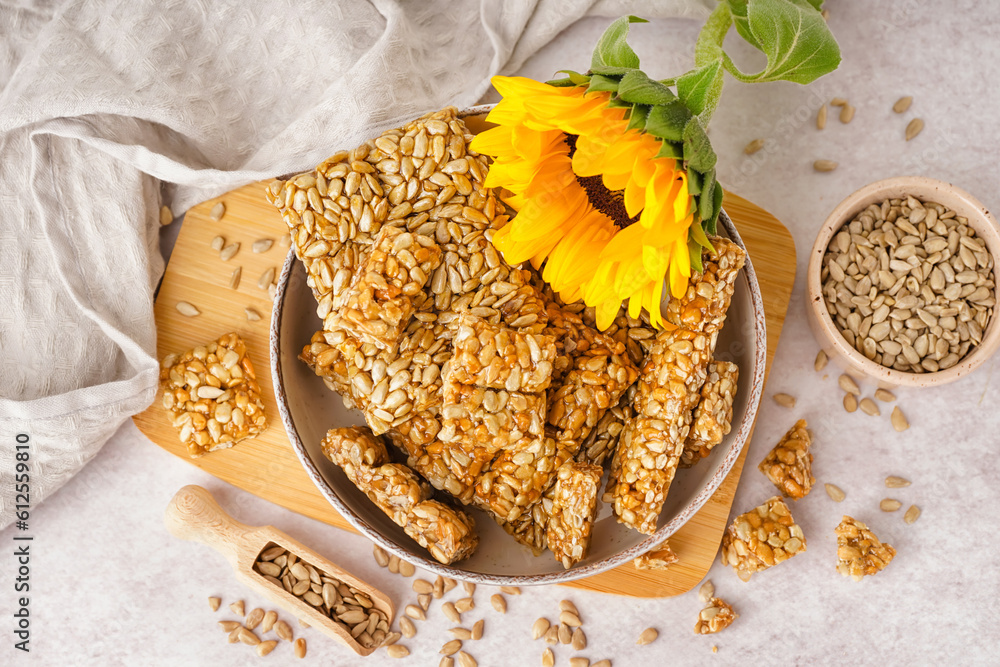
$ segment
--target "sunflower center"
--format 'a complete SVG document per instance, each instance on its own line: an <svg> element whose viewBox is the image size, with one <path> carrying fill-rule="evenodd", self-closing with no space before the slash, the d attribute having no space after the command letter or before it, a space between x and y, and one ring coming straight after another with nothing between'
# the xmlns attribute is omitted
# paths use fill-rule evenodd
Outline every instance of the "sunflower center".
<svg viewBox="0 0 1000 667"><path fill-rule="evenodd" d="M610 218L619 229L624 229L639 220L640 215L629 217L624 202L624 190L611 191L605 186L601 175L585 177L576 176L576 180L585 191L589 201L593 207ZM569 147L569 157L572 158L576 150L577 135L567 134L565 142Z"/></svg>

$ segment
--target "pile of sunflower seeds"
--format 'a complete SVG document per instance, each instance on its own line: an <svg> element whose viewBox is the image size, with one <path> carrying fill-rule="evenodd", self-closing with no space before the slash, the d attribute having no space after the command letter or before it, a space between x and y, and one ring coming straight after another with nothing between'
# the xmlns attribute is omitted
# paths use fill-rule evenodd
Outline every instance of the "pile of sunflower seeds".
<svg viewBox="0 0 1000 667"><path fill-rule="evenodd" d="M934 372L955 366L974 347L980 344L996 305L994 262L984 243L967 224L967 219L937 203L922 202L911 196L870 205L833 237L824 256L821 278L827 309L845 339L869 359L888 368L913 373Z"/></svg>
<svg viewBox="0 0 1000 667"><path fill-rule="evenodd" d="M229 643L241 643L255 648L258 656L263 657L271 653L281 640L292 642L294 655L298 658L304 658L307 651L306 639L302 638L294 639L292 630L286 622L278 619L277 611L270 610L266 612L260 608L256 608L246 614L244 600L239 600L229 604L229 609L236 615L244 618L243 622L232 620L219 621L218 626L227 633ZM209 597L209 605L213 612L218 611L221 603L221 597ZM278 639L264 640L255 632L260 625L260 634L265 635L273 630Z"/></svg>
<svg viewBox="0 0 1000 667"><path fill-rule="evenodd" d="M271 583L284 589L307 603L345 628L359 644L367 648L377 647L384 643L389 633L388 617L381 610L374 608L373 602L365 593L326 574L280 546L272 546L261 552L253 567Z"/></svg>

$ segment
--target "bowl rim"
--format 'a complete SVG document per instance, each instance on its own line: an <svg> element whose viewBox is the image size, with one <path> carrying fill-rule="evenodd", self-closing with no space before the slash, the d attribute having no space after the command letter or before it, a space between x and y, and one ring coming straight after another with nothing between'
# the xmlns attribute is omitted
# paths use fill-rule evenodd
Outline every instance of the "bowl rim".
<svg viewBox="0 0 1000 667"><path fill-rule="evenodd" d="M1000 258L1000 227L988 208L970 193L948 182L923 176L899 176L873 182L848 195L830 213L821 226L811 250L807 270L807 294L814 321L825 336L825 343L834 347L835 351L866 376L888 385L922 387L946 384L964 377L984 363L995 351L1000 343L1000 324L995 310L984 332L982 342L951 368L929 373L911 373L888 368L869 359L850 345L837 328L826 308L822 290L822 266L827 247L835 234L856 215L872 203L900 196L900 192L947 206L969 220L969 224L987 244L987 249L994 258L994 279L997 275L997 265ZM948 199L949 203L939 202L938 198Z"/></svg>
<svg viewBox="0 0 1000 667"><path fill-rule="evenodd" d="M289 408L281 365L281 343L280 334L288 285L296 260L294 252L290 247L277 282L269 336L270 368L279 414L295 453L312 481L323 496L357 531L388 552L432 573L487 585L539 585L569 582L595 575L625 564L662 543L691 519L717 491L739 458L753 431L763 390L767 362L766 322L763 299L757 277L750 256L747 252L743 273L748 289L752 315L755 350L752 375L744 418L735 433L730 433L733 443L708 482L674 518L636 545L603 559L585 565L543 574L517 575L498 575L466 571L454 566L444 565L429 557L410 551L386 538L343 502L315 465L299 435ZM746 252L746 247L735 226L723 209L718 222L729 238ZM461 117L487 113L493 105L481 105L462 112Z"/></svg>

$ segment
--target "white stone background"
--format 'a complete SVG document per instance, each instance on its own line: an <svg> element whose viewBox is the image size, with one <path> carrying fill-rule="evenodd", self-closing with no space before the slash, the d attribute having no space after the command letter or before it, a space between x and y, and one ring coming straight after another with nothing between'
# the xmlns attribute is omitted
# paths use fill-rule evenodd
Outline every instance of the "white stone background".
<svg viewBox="0 0 1000 667"><path fill-rule="evenodd" d="M699 637L691 632L701 605L695 591L669 599L632 599L554 586L525 590L501 617L489 605L490 590L481 587L465 625L485 617L485 636L465 647L483 665L538 665L545 643L530 641L530 625L540 614L553 618L563 597L576 601L590 645L581 655L622 665L763 664L996 664L993 650L998 640L997 503L1000 398L995 359L970 376L944 388L896 392L913 428L897 435L887 419L842 412L834 367L819 375L811 369L817 347L805 322L803 294L806 256L819 225L839 200L871 181L912 173L955 182L993 208L998 202L997 123L1000 6L988 0L858 0L827 3L845 57L839 71L805 88L792 84L740 85L729 79L710 134L720 159L720 181L773 213L794 233L798 255L796 286L733 511L745 511L775 491L755 465L798 416L808 419L815 433L817 490L792 508L808 539L809 551L745 584L716 561L708 576L741 618L717 636ZM184 484L202 484L244 523L276 525L390 593L400 607L411 601L410 580L388 575L374 564L367 540L294 514L214 479L158 448L127 423L81 473L32 514L32 651L17 662L44 665L244 665L258 659L247 646L227 644L215 621L233 617L224 605L245 598L248 610L266 602L237 583L224 559L203 545L175 540L163 529L162 512L172 494ZM836 574L834 527L845 512L858 517L899 551L895 561L880 575L856 584ZM691 21L663 21L634 27L631 41L651 76L670 76L688 68L699 25ZM563 66L584 70L606 19L588 19L575 24L527 63L521 74L545 80ZM436 665L449 623L435 605L415 638L405 641L412 654L399 665ZM291 624L310 643L307 664L362 665L390 662L382 651L365 660L314 631ZM813 118L821 102L835 96L848 97L858 112L849 126L831 118L825 131L816 131ZM0 555L0 607L4 641L12 644L12 556ZM924 514L912 527L877 506L886 495L921 506ZM927 126L914 142L903 142L905 123L919 115ZM659 640L643 648L634 644L640 630L649 625L660 630ZM768 397L781 390L799 398L794 411L776 406ZM910 488L887 491L881 481L891 473L912 479ZM822 492L822 482L835 482L848 497L837 506ZM911 111L900 117L890 110L894 100L907 93L915 98ZM282 643L265 661L292 665L291 646ZM817 158L839 161L833 173L814 173L810 164ZM752 158L742 155L743 145L761 136L767 147ZM224 607L213 615L205 601L210 594L223 597ZM570 647L556 646L557 664L569 664ZM742 63L758 63L746 49L734 45ZM0 544L12 545L10 528L0 534Z"/></svg>

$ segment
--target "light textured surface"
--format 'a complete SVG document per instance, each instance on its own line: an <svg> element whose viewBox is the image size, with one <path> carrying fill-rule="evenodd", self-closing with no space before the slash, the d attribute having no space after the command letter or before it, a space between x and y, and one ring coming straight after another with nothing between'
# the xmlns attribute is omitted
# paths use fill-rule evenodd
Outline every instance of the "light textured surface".
<svg viewBox="0 0 1000 667"><path fill-rule="evenodd" d="M560 598L575 600L583 619L591 661L609 656L615 665L894 664L993 664L998 617L994 527L1000 474L994 434L1000 429L997 359L964 380L940 389L894 392L913 427L902 435L892 431L885 408L881 419L842 411L834 366L817 375L811 368L817 348L806 325L802 297L807 252L819 223L840 199L871 180L911 172L954 181L995 209L1000 171L993 156L1000 133L994 119L1000 92L986 83L998 74L994 46L1000 19L993 2L877 0L866 3L833 3L832 24L847 57L841 71L807 89L784 83L753 87L728 83L711 135L722 160L720 181L775 213L794 232L799 250L799 280L767 392L787 392L799 400L792 411L765 400L733 511L740 514L773 495L773 486L753 468L798 416L807 418L816 435L814 475L843 488L848 499L836 505L818 488L791 508L809 540L809 551L744 583L717 561L708 576L741 617L721 634L698 638L692 633L701 604L695 591L668 600L631 600L554 586L507 597L508 613L501 617L486 602L493 590L481 586L466 621L487 618L483 640L462 646L483 665L539 664L545 643L530 641L530 625L540 615L556 619ZM376 567L365 539L303 518L224 485L150 444L128 423L87 468L33 515L34 551L32 612L35 619L31 665L243 665L255 660L247 646L229 646L214 621L229 617L227 603L244 596L250 608L262 604L237 585L223 559L200 545L175 541L161 525L162 508L184 483L204 484L243 522L274 524L389 592L399 607L416 599L407 581ZM837 574L835 527L844 513L857 517L900 552L886 570L857 584ZM686 66L699 25L692 20L635 27L633 43L653 74L665 76ZM543 78L563 67L584 67L606 20L590 19L577 23L525 65L524 73ZM408 645L412 657L391 664L436 666L449 623L436 604ZM309 664L379 665L382 652L366 661L292 622L294 630L309 640ZM831 118L822 134L812 125L819 98L846 95L859 110L850 126ZM878 500L889 495L924 510L914 525L878 510ZM919 114L928 126L916 140L902 142L905 123ZM837 159L842 167L828 174L812 173L811 162L818 158ZM647 647L634 646L639 630L654 624L661 637ZM898 117L890 107L903 94L914 95L912 111ZM912 480L910 488L888 491L882 482L891 473ZM269 657L273 664L296 664L284 643ZM944 535L961 555L952 563L940 558ZM742 146L760 136L769 144L749 159ZM12 613L11 593L0 594L0 614ZM211 613L206 597L222 595L222 610ZM9 569L0 569L0 590L11 591ZM562 645L554 647L561 665L573 654ZM941 447L961 450L961 456L940 456ZM0 543L9 544L13 530L0 531ZM113 562L114 576L94 565ZM445 598L453 601L463 596L460 586Z"/></svg>
<svg viewBox="0 0 1000 667"><path fill-rule="evenodd" d="M0 425L8 432L31 431L35 445L33 500L42 501L83 466L124 420L149 405L158 381L151 297L164 265L156 249L161 203L178 215L193 204L249 182L312 167L339 148L353 146L382 130L449 104L470 106L485 93L492 74L509 73L568 24L587 13L620 12L615 2L536 0L500 3L403 2L399 0L220 3L203 0L164 3L105 0L90 3L28 0L0 2L0 304ZM12 459L0 458L0 526L13 520ZM653 12L659 16L704 15L706 0L668 0Z"/></svg>

